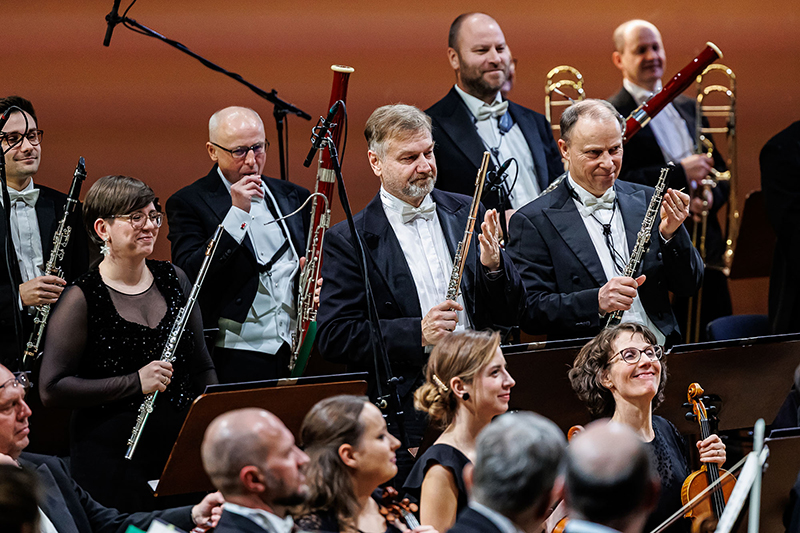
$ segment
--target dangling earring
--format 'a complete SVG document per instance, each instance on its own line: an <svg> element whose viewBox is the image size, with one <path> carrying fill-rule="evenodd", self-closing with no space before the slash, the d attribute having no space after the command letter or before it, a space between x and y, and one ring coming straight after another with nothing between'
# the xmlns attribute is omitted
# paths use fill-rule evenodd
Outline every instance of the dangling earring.
<svg viewBox="0 0 800 533"><path fill-rule="evenodd" d="M105 257L107 257L110 253L109 241L108 239L104 239L103 243L100 248L100 253Z"/></svg>

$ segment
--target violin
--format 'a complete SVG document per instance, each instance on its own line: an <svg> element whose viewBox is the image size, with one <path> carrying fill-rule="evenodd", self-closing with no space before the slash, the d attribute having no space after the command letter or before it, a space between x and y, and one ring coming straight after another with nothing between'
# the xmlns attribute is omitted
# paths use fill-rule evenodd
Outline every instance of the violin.
<svg viewBox="0 0 800 533"><path fill-rule="evenodd" d="M418 511L418 506L407 498L400 499L398 491L392 487L386 487L383 491L381 498L380 512L384 517L388 525L395 525L399 521L411 530L419 528L420 524L414 513Z"/></svg>
<svg viewBox="0 0 800 533"><path fill-rule="evenodd" d="M735 476L722 469L715 463L704 463L700 469L690 474L683 483L681 492L682 504L686 505L706 488L722 479L719 486L714 489L709 498L705 498L685 513L685 517L691 518L695 521L711 516L718 520L722 514L735 484ZM705 407L701 398L704 391L698 383L692 383L688 389L688 400L692 407L693 415L700 426L702 441L711 435L710 424Z"/></svg>

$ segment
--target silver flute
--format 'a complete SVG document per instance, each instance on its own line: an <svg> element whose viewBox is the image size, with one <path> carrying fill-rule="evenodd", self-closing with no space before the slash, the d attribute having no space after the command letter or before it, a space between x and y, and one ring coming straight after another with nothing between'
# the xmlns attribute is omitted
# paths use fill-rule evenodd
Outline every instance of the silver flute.
<svg viewBox="0 0 800 533"><path fill-rule="evenodd" d="M640 266L644 255L648 249L653 227L661 205L666 189L669 174L676 166L671 162L662 168L659 179L647 210L640 230L637 235L637 240L625 269L623 276L632 278ZM609 315L606 328L618 325L621 321L624 310L616 310Z"/></svg>
<svg viewBox="0 0 800 533"><path fill-rule="evenodd" d="M208 244L205 252L205 256L196 280L192 288L186 303L180 310L171 329L159 361L173 363L176 358L176 350L202 286L203 281L207 272L224 227L220 224ZM132 459L140 439L143 430L149 416L154 411L154 404L158 394L157 390L146 396L139 409L137 419L127 443L128 447L125 456L128 461ZM202 343L202 338L197 341Z"/></svg>

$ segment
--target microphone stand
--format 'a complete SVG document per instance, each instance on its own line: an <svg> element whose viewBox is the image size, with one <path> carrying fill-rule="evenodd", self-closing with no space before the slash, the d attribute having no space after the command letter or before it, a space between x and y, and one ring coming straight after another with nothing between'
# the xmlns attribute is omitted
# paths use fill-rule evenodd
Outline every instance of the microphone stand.
<svg viewBox="0 0 800 533"><path fill-rule="evenodd" d="M409 442L405 426L404 413L397 388L403 378L393 375L390 362L380 326L380 322L375 303L367 268L366 259L361 238L355 227L348 197L346 191L336 146L331 137L329 132L323 131L326 136L319 148L328 150L332 166L337 180L339 197L346 217L361 276L364 281L364 285L370 330L370 337L376 380L376 404L389 420L390 426L393 418L397 427L399 438L404 448L409 448ZM379 366L379 360L385 370L387 393L383 394ZM308 158L312 158L316 149L318 133L312 136L313 146Z"/></svg>
<svg viewBox="0 0 800 533"><path fill-rule="evenodd" d="M278 131L278 146L280 157L281 179L288 180L288 171L284 160L288 158L288 138L285 142L283 135L283 122L286 114L293 114L308 121L312 117L304 111L278 97L275 89L268 92L249 82L240 75L229 71L194 52L181 43L165 36L139 23L124 14L109 21L114 24L121 23L133 31L159 40L194 58L211 70L225 75L246 86L259 96L265 99L274 105L274 114Z"/></svg>

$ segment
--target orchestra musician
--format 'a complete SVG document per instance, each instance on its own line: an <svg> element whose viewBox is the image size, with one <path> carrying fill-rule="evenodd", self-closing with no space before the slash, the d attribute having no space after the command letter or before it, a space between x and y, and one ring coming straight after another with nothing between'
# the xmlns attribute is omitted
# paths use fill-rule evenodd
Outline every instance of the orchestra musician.
<svg viewBox="0 0 800 533"><path fill-rule="evenodd" d="M102 244L103 261L79 278L62 294L60 302L50 317L46 335L47 346L40 371L40 394L44 405L74 409L70 431L71 470L75 479L97 502L128 512L156 508L148 481L159 478L191 403L208 385L218 381L203 339L202 322L198 307L194 309L177 348L174 364L159 360L179 311L186 303L192 284L182 270L168 262L150 260L163 218L153 190L138 179L122 176L105 176L89 189L83 207L84 224L94 240ZM144 397L156 390L161 394L139 444L140 451L130 460L125 459L126 446Z"/></svg>
<svg viewBox="0 0 800 533"><path fill-rule="evenodd" d="M339 395L318 402L304 418L301 430L302 445L310 460L306 472L309 494L304 505L296 512L297 524L302 531L337 533L365 531L373 533L383 531L396 532L410 529L400 519L390 522L380 513L381 486L391 480L398 473L394 454L401 443L388 432L386 423L379 409L363 397ZM413 531L435 533L431 526L421 526Z"/></svg>
<svg viewBox="0 0 800 533"><path fill-rule="evenodd" d="M622 180L652 186L658 181L660 168L667 162L675 162L676 168L670 177L670 186L676 190L686 187L688 191L695 191L690 206L691 217L687 222L690 232L693 223L699 223L703 206L699 184L709 176L712 167L723 172L727 168L718 150L714 150L712 159L695 151L696 105L695 100L684 95L679 95L625 144L622 168L618 177ZM623 86L615 95L608 99L623 116L627 116L662 88L661 80L666 64L665 50L660 33L654 25L644 20L630 20L617 27L613 35L615 50L612 55L613 62L623 75ZM706 242L706 264L716 268L706 268L703 283L703 304L701 311L700 330L704 336L706 324L713 319L732 314L732 306L726 277L722 271L725 242L717 214L728 198L729 182L721 181L706 194L709 208ZM688 298L677 296L673 302L673 308L680 324L685 324L688 310Z"/></svg>
<svg viewBox="0 0 800 533"><path fill-rule="evenodd" d="M366 207L354 217L355 227L362 240L372 292L393 374L405 378L398 388L411 448L418 445L426 425L426 417L413 409L413 393L424 381L422 369L433 346L456 329L493 327L509 329L516 324L524 302L524 293L517 272L497 243L500 232L496 211L480 209L481 232L468 250L461 285L462 292L457 301L445 300L456 247L466 227L471 202L469 197L433 189L437 174L430 118L415 107L398 104L378 108L367 121L365 131L369 146L368 157L372 170L381 182L380 191ZM370 372L370 393L374 399L378 377L374 370L367 306L367 298L347 223L343 222L334 226L325 236L322 269L323 285L317 319L319 350L326 359L347 364L349 370ZM401 449L398 453L399 481L403 480L410 469L411 456Z"/></svg>
<svg viewBox="0 0 800 533"><path fill-rule="evenodd" d="M225 228L210 266L199 300L206 329L220 328L214 340L213 358L221 383L240 382L287 377L293 327L296 316L296 290L309 222L309 209L274 224L275 220L298 209L310 194L306 189L291 183L262 175L269 146L261 117L250 108L228 107L213 114L209 121L209 140L205 146L214 165L207 175L175 193L166 203L173 262L192 276L196 276L204 257L208 242L220 223Z"/></svg>
<svg viewBox="0 0 800 533"><path fill-rule="evenodd" d="M77 214L73 214L68 221L72 228L64 259L61 263L65 276L42 275L51 253L54 233L63 214L67 198L65 194L34 182L41 162L43 131L38 128L38 118L31 102L19 96L0 97L0 113L14 105L22 111L14 111L0 133L0 146L5 154L7 187L11 204L10 213L12 246L7 249L13 256L11 276L19 288L19 301L12 301L13 294L5 267L0 270L0 362L11 368L20 368L22 350L32 330L36 306L56 303L66 284L88 270L89 254L86 233ZM4 241L6 237L3 201L0 194L0 238ZM20 311L24 329L20 339L15 331L14 315Z"/></svg>
<svg viewBox="0 0 800 533"><path fill-rule="evenodd" d="M500 337L498 333L468 331L454 333L443 339L433 350L425 370L425 382L415 393L415 407L428 415L430 422L444 430L433 445L418 458L404 486L405 491L420 502L420 523L431 525L441 532L452 528L457 516L467 507L467 493L463 477L464 467L475 459L476 437L497 416L507 411L512 387L516 384L506 369L505 359L500 348Z"/></svg>
<svg viewBox="0 0 800 533"><path fill-rule="evenodd" d="M608 418L628 426L644 441L648 443L657 461L661 487L657 506L648 519L644 531L651 531L681 507L681 489L684 481L690 473L686 445L681 435L671 422L652 413L662 401L667 377L667 367L663 348L648 328L636 323L623 323L602 331L580 350L569 373L570 382L578 397L584 402L594 418ZM706 439L696 443L701 462L723 464L726 459L725 446L717 435L713 434ZM667 530L674 533L690 531L688 520L681 519Z"/></svg>
<svg viewBox="0 0 800 533"><path fill-rule="evenodd" d="M464 470L465 482L471 494L469 507L460 514L450 533L499 533L508 532L537 533L542 531L542 523L559 491L560 468L566 445L563 434L553 422L539 415L529 412L516 412L501 415L481 432L476 442L475 461Z"/></svg>
<svg viewBox="0 0 800 533"><path fill-rule="evenodd" d="M439 170L438 189L470 195L475 184L472 180L480 166L482 153L488 150L492 152L494 165L499 166L511 157L516 159L519 172L517 181L503 207L517 209L534 199L556 178L563 173L564 167L549 124L543 115L505 99L500 92L511 75L512 57L499 23L484 13L463 13L456 18L450 27L447 53L449 62L455 73L456 83L446 96L425 111L433 120L434 150ZM500 208L498 194L487 190L482 201L487 208Z"/></svg>
<svg viewBox="0 0 800 533"><path fill-rule="evenodd" d="M510 222L508 252L520 273L527 290L527 310L521 323L522 330L532 334L547 334L549 338L578 338L592 336L607 322L606 314L624 309L623 319L645 323L656 334L660 344L680 341L680 329L670 306L669 291L686 296L694 294L702 281L703 265L682 223L688 217L689 195L667 188L652 233L649 248L643 259L641 273L636 279L622 275L653 195L653 188L617 180L623 158L622 137L623 119L609 103L602 100L588 99L568 107L561 117L561 138L558 143L570 170L566 178L554 189L516 212Z"/></svg>

